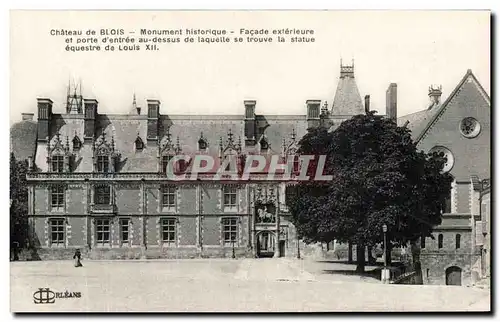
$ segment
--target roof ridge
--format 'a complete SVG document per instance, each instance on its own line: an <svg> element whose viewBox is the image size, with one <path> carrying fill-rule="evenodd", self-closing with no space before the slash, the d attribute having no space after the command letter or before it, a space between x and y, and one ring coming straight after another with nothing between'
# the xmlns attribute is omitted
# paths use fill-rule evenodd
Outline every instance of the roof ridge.
<svg viewBox="0 0 500 322"><path fill-rule="evenodd" d="M427 124L425 128L420 132L416 138L415 142L418 144L419 142L429 130L437 121L445 111L448 105L454 97L458 94L459 90L465 83L471 75L477 86L478 84L480 89L483 95L485 95L487 99L489 104L491 104L489 99L489 95L486 93L473 73L471 69L468 69L466 73L458 84L447 98L438 108L437 112L435 112L431 119Z"/></svg>

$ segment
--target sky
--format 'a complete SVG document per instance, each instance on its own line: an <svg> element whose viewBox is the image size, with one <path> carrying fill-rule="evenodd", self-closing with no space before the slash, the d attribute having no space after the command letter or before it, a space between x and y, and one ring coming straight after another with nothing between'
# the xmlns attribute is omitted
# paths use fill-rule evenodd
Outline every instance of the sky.
<svg viewBox="0 0 500 322"><path fill-rule="evenodd" d="M340 72L340 59L349 64L354 59L356 80L361 96L370 94L372 108L385 115L385 92L391 82L398 83L398 115L404 115L424 109L428 104L428 88L431 84L442 85L445 99L470 68L486 91L490 94L490 13L485 11L206 11L40 11L12 11L11 15L10 42L10 124L20 120L22 112L36 112L36 97L47 97L54 101L53 113L63 113L67 86L70 79L81 83L84 97L98 99L100 113L122 114L131 111L134 92L139 106L146 107L146 99L160 99L162 114L243 114L245 99L257 100L256 114L305 114L305 102L309 99L327 100L331 107ZM241 28L252 29L302 28L314 30L315 43L279 43L255 44L243 43L187 44L163 44L158 51L65 52L65 37L49 35L52 29L85 30L102 28L124 29L127 36L131 30L137 36L141 28L156 29L212 28L232 30L237 34Z"/></svg>

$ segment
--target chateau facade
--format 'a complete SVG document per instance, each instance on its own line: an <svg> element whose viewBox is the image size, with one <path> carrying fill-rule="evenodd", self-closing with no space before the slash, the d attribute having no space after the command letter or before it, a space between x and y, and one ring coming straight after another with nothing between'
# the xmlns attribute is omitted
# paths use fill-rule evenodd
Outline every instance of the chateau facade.
<svg viewBox="0 0 500 322"><path fill-rule="evenodd" d="M33 120L34 114L24 113L23 121L11 127L11 149L17 158L29 160L30 171L28 175L30 240L41 258L70 258L77 247L89 258L179 258L202 257L295 257L312 249L299 242L285 205L285 188L288 181L278 177L270 181L265 172L252 173L248 181L231 182L222 179L215 182L210 174L195 181L171 181L165 174L166 163L178 154L207 154L222 160L229 156L237 156L239 160L250 154L280 155L286 158L293 157L300 139L310 127L325 126L334 130L342 121L369 109L369 97L363 103L354 76L354 66L341 65L339 81L333 102L313 99L306 102L304 115L259 115L257 101L243 101L240 115L213 116L207 115L170 115L157 99L147 99L145 110L138 106L135 96L129 113L120 115L100 114L98 100L84 98L80 92L68 92L66 107L57 112L49 98L40 98L37 102L37 122ZM424 238L419 245L424 283L466 285L487 274L489 267L489 196L487 188L490 176L490 99L472 73L468 71L451 95L441 102L441 88L429 88L430 106L423 111L397 118L397 84L390 84L387 92L386 115L411 129L418 148L425 151L440 150L449 158L444 171L450 171L455 179L442 224L434 230L435 239Z"/></svg>

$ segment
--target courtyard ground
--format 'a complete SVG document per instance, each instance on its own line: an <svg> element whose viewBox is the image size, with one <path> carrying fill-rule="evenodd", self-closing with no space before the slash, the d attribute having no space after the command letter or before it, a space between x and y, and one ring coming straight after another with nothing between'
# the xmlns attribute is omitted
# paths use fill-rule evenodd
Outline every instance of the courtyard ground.
<svg viewBox="0 0 500 322"><path fill-rule="evenodd" d="M78 311L101 312L297 312L368 311L490 311L490 293L488 289L446 286L384 285L374 278L349 273L355 266L339 263L286 259L202 259L196 260L102 261L84 261L82 268L75 268L72 261L11 262L11 311L16 312L65 312ZM57 298L54 304L34 304L33 293L43 286L55 292L81 292L81 298Z"/></svg>

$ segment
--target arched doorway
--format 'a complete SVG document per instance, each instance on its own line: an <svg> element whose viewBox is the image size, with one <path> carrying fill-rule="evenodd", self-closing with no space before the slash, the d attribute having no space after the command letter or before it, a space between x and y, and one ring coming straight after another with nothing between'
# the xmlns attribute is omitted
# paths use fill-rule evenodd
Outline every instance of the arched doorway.
<svg viewBox="0 0 500 322"><path fill-rule="evenodd" d="M275 252L276 244L275 235L273 232L267 231L263 231L258 233L256 237L257 243L257 257L261 258L266 257L273 257Z"/></svg>
<svg viewBox="0 0 500 322"><path fill-rule="evenodd" d="M452 285L461 286L462 276L462 270L460 267L454 266L450 266L452 267L447 268L445 272L446 276L446 285Z"/></svg>

